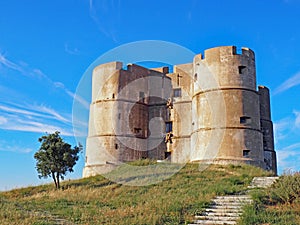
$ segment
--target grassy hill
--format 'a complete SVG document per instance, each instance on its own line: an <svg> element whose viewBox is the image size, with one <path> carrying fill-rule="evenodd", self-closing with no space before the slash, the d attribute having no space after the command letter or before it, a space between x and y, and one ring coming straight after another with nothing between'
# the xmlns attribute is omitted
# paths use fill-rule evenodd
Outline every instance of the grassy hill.
<svg viewBox="0 0 300 225"><path fill-rule="evenodd" d="M212 198L217 195L223 195L244 192L254 176L266 176L268 173L258 168L246 165L240 166L223 166L213 165L202 171L199 170L199 165L195 164L187 164L180 171L169 178L159 183L146 186L127 186L115 183L101 176L97 176L89 178L64 182L62 190L55 190L53 185L47 185L18 189L7 192L0 193L0 224L4 225L7 224L74 224L184 224L188 222L192 222L195 214L199 214L203 208L207 206ZM144 174L134 175L126 168L120 167L118 173L123 175L118 179L141 181L141 184L149 179L153 179L150 174ZM142 166L153 163L149 161L141 161L133 163L136 166ZM166 173L163 169L157 173L165 174Z"/></svg>

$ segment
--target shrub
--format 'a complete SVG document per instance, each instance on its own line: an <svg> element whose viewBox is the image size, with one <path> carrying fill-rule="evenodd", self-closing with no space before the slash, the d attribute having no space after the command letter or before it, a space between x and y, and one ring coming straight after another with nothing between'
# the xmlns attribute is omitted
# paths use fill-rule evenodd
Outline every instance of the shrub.
<svg viewBox="0 0 300 225"><path fill-rule="evenodd" d="M295 202L295 201L299 202L300 198L300 174L298 171L297 173L293 173L285 174L279 178L277 182L272 186L269 193L271 202L287 204L291 204Z"/></svg>

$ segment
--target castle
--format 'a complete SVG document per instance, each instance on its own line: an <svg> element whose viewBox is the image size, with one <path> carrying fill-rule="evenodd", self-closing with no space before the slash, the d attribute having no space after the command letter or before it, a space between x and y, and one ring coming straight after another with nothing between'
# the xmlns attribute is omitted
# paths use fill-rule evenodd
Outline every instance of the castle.
<svg viewBox="0 0 300 225"><path fill-rule="evenodd" d="M174 66L171 72L168 67L149 69L131 63L124 69L121 62L113 62L100 65L93 69L92 88L92 101L90 107L89 132L87 140L85 168L83 173L84 177L109 172L114 166L124 162L147 158L159 160L168 160L175 163L198 162L205 162L221 164L232 164L245 163L254 165L277 173L276 153L274 149L273 124L271 120L269 91L267 87L256 85L256 77L255 56L253 51L243 47L239 53L234 45L208 49L202 54L196 55L191 63Z"/></svg>

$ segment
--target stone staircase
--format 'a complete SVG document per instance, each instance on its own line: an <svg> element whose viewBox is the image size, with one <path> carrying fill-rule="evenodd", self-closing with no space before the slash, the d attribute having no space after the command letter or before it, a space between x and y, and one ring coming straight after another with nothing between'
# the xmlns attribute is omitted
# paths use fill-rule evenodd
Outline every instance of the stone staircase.
<svg viewBox="0 0 300 225"><path fill-rule="evenodd" d="M211 206L204 211L201 215L195 216L195 220L193 224L188 224L191 225L201 224L204 225L232 225L236 224L241 215L243 211L243 207L247 204L251 204L253 199L248 195L230 195L226 196L218 196L212 200ZM255 177L248 188L266 188L272 185L279 177Z"/></svg>
<svg viewBox="0 0 300 225"><path fill-rule="evenodd" d="M195 219L196 219L193 224L202 224L208 225L219 224L223 225L227 224L229 225L233 224L237 224L237 221L242 213L242 207L246 204L251 204L252 202L251 197L247 195L229 195L227 196L218 196L214 198L210 207L206 209L205 210L200 216L196 216Z"/></svg>
<svg viewBox="0 0 300 225"><path fill-rule="evenodd" d="M250 186L247 187L249 188L266 188L271 186L279 177L254 177L250 185Z"/></svg>

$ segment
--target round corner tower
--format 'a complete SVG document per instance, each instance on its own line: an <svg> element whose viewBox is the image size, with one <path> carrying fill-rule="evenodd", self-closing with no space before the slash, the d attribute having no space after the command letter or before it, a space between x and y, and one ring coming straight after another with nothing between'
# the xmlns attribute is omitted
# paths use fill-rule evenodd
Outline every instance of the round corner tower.
<svg viewBox="0 0 300 225"><path fill-rule="evenodd" d="M83 173L83 177L92 176L104 172L109 169L107 162L114 162L118 159L117 152L113 150L117 145L115 135L114 123L116 115L114 115L114 105L116 102L116 95L118 92L118 85L114 85L119 82L120 76L119 72L122 68L122 63L118 62L112 62L110 63L102 64L94 68L92 76L92 99L90 107L89 126L88 135L86 143L86 150L85 165ZM113 163L110 165L113 166Z"/></svg>
<svg viewBox="0 0 300 225"><path fill-rule="evenodd" d="M198 161L207 160L223 164L242 162L262 167L264 167L263 136L260 127L260 106L259 95L256 89L256 79L255 56L253 51L247 48L242 48L241 53L237 53L236 47L232 46L227 46L223 47L218 47L206 50L204 56L200 55L196 55L194 59L194 72L195 76L194 87L194 93L192 101L192 118L193 126L191 138L192 147L191 152L191 161Z"/></svg>
<svg viewBox="0 0 300 225"><path fill-rule="evenodd" d="M258 90L260 101L260 110L261 124L261 128L263 135L264 160L266 169L274 172L274 174L277 174L277 165L276 154L274 144L274 140L273 123L271 119L270 95L269 89L267 87L263 86L258 86Z"/></svg>
<svg viewBox="0 0 300 225"><path fill-rule="evenodd" d="M98 66L93 70L92 81L92 99L90 107L89 126L86 148L86 156L83 177L92 176L98 174L103 174L110 171L118 165L124 162L146 158L163 159L165 154L165 144L163 136L163 132L166 109L165 101L170 95L171 81L164 73L152 70L133 64L127 65L127 70L122 68L122 63L118 62L110 62Z"/></svg>

